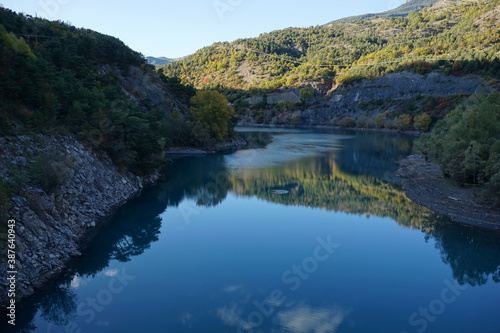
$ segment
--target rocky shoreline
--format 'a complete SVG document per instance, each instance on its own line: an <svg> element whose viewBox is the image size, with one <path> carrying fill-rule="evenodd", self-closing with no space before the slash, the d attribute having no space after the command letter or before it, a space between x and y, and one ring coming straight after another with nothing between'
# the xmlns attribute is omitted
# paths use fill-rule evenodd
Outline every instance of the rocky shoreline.
<svg viewBox="0 0 500 333"><path fill-rule="evenodd" d="M472 226L493 230L500 231L500 208L496 207L482 200L478 190L471 188L460 188L445 178L441 170L438 166L426 161L421 155L412 155L407 158L399 162L400 166L396 173L399 178L403 189L410 200L431 210L446 216L455 222Z"/></svg>
<svg viewBox="0 0 500 333"><path fill-rule="evenodd" d="M207 155L214 154L218 152L232 151L235 150L240 149L247 145L247 142L243 138L239 137L234 137L219 143L210 144L205 147L200 148L186 147L178 147L168 150L166 153L167 156L175 156L198 155Z"/></svg>
<svg viewBox="0 0 500 333"><path fill-rule="evenodd" d="M18 272L16 279L16 301L21 301L61 273L71 259L80 255L88 242L112 216L117 209L139 194L145 187L155 184L160 178L160 171L150 176L141 177L119 171L108 156L99 156L72 137L36 135L31 136L1 137L0 142L2 153L0 164L0 179L6 182L12 182L12 173L18 176L18 195L11 197L8 218L16 220L16 268ZM61 184L51 195L39 186L27 184L31 166L43 157L47 159L47 167L55 169L61 179ZM227 141L198 150L188 148L173 150L182 155L205 154L238 149L247 144L242 138L234 138ZM9 300L7 292L0 294L0 307L6 305ZM7 263L4 256L0 265L0 269L7 273ZM2 290L7 290L9 285L4 278L0 283Z"/></svg>
<svg viewBox="0 0 500 333"><path fill-rule="evenodd" d="M37 135L0 138L0 144L3 148L0 175L3 180L12 181L14 171L20 179L14 186L18 186L17 195L10 199L9 219L16 220L16 269L18 273L16 281L16 300L18 301L34 293L34 291L59 274L73 257L80 255L85 243L113 213L119 207L140 193L143 188L154 183L159 179L160 172L146 178L120 172L108 157L95 155L92 151L72 137L64 136L57 137ZM48 191L41 186L29 184L25 181L30 175L30 170L33 164L43 162L43 171L53 170L41 176L54 177L59 183L54 191ZM0 297L0 304L5 305L7 295L3 293ZM8 287L5 279L0 282L2 289ZM2 262L1 269L7 271L6 262Z"/></svg>

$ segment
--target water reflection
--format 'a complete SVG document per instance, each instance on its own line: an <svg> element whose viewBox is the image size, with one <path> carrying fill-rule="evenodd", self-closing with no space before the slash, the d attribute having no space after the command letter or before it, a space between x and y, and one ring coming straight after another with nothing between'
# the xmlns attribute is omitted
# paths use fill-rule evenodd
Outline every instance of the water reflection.
<svg viewBox="0 0 500 333"><path fill-rule="evenodd" d="M347 312L339 306L333 306L329 308L317 308L304 304L300 304L288 310L281 311L276 314L275 323L280 327L290 332L297 333L306 333L310 332L319 333L335 333L340 325L344 322Z"/></svg>
<svg viewBox="0 0 500 333"><path fill-rule="evenodd" d="M34 316L39 310L42 318L56 326L64 326L69 325L76 315L77 310L78 298L75 291L89 281L98 276L112 277L117 274L117 270L107 269L112 259L121 262L130 261L133 257L141 254L150 247L153 242L157 241L160 233L161 223L160 215L167 207L166 198L161 187L151 189L118 211L115 218L120 223L112 223L103 228L80 257L70 264L67 271L63 275L25 303L23 311L15 327L0 324L0 332L33 332L36 328L33 323Z"/></svg>
<svg viewBox="0 0 500 333"><path fill-rule="evenodd" d="M339 306L335 305L328 307L316 307L302 303L290 302L286 304L273 304L262 312L245 312L249 311L245 305L241 303L232 303L216 310L217 315L224 325L232 327L238 332L250 332L254 331L277 332L304 333L335 333L339 327L345 320L349 313L348 311ZM262 319L265 317L269 324Z"/></svg>
<svg viewBox="0 0 500 333"><path fill-rule="evenodd" d="M25 305L25 310L20 314L18 328L26 332L35 330L32 320L38 310L45 320L59 326L67 325L75 315L78 301L75 291L97 275L112 277L119 272L108 267L111 261L128 262L145 251L159 238L162 221L160 215L169 207L177 207L186 199L193 200L198 206L213 207L223 202L230 192L243 197L252 197L282 205L308 207L359 215L389 217L403 227L421 230L427 239L434 239L443 261L452 269L454 278L460 283L475 286L484 284L490 279L500 283L500 234L449 223L447 219L409 201L401 190L390 182L395 160L408 154L411 149L411 137L366 133L325 134L317 131L310 133L282 131L277 134L262 131L258 133L245 133L253 148L230 155L181 158L169 166L165 180L119 211L113 223L102 230L89 246L82 257L75 261L60 279ZM315 306L301 300L272 304L276 309L270 322L275 326L268 331L277 331L276 327L289 332L335 332L348 316L350 311L335 304ZM224 286L223 292L234 297L233 301L217 309L215 314L226 326L239 327L247 323L248 307L253 294L240 284ZM195 321L195 314L186 311L179 319L188 330Z"/></svg>
<svg viewBox="0 0 500 333"><path fill-rule="evenodd" d="M436 246L440 251L443 262L449 265L453 272L453 277L461 284L467 284L473 286L477 286L486 284L490 278L498 284L500 281L500 234L488 231L475 229L456 225L443 225L437 224L429 235L436 240Z"/></svg>

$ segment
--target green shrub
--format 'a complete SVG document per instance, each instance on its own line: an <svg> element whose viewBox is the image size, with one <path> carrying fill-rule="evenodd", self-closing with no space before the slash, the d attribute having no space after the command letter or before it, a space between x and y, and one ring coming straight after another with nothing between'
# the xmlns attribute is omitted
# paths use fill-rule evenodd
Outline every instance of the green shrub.
<svg viewBox="0 0 500 333"><path fill-rule="evenodd" d="M65 158L62 154L55 152L51 152L46 154L36 157L32 163L28 168L27 173L29 182L40 187L42 189L48 194L56 192L67 180L68 171L71 166L66 162Z"/></svg>
<svg viewBox="0 0 500 333"><path fill-rule="evenodd" d="M300 98L304 101L306 101L313 97L314 97L315 94L313 89L306 87L300 89Z"/></svg>
<svg viewBox="0 0 500 333"><path fill-rule="evenodd" d="M414 118L414 126L416 130L423 132L427 132L430 128L432 121L431 117L426 113L422 113Z"/></svg>
<svg viewBox="0 0 500 333"><path fill-rule="evenodd" d="M356 121L350 117L345 117L339 122L339 126L343 127L350 128L356 127Z"/></svg>
<svg viewBox="0 0 500 333"><path fill-rule="evenodd" d="M388 111L385 111L385 112L378 114L375 118L375 124L378 129L382 129L382 128L386 127L387 119L388 115Z"/></svg>

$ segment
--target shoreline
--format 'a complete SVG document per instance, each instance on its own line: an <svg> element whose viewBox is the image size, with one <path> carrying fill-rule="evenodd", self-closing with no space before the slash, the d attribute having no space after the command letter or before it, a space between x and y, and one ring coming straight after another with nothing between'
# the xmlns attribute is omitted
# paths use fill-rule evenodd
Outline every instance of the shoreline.
<svg viewBox="0 0 500 333"><path fill-rule="evenodd" d="M425 207L433 211L448 217L455 223L492 230L500 231L500 208L495 208L481 200L475 193L475 189L471 188L461 188L446 179L438 166L427 161L420 155L412 155L398 162L400 166L395 173L399 180L403 190L408 198L415 203Z"/></svg>
<svg viewBox="0 0 500 333"><path fill-rule="evenodd" d="M296 130L319 129L346 130L346 131L365 132L383 133L396 134L401 134L410 135L418 137L423 133L415 130L402 130L382 128L383 129L377 128L355 127L345 127L329 125L306 125L300 126L282 125L260 124L241 123L237 125L236 129L241 128L269 129L287 129Z"/></svg>
<svg viewBox="0 0 500 333"><path fill-rule="evenodd" d="M47 147L56 147L77 161L77 171L70 170L71 176L56 195L48 195L40 189L34 188L24 191L27 196L17 195L10 199L12 206L8 215L18 222L19 229L16 237L17 263L23 269L17 278L16 302L20 304L62 274L70 262L81 255L89 243L112 218L119 209L142 193L144 189L155 185L161 177L159 169L152 175L140 177L129 174L121 174L109 158L98 159L96 155L72 137L51 138L40 136L40 140L45 142L44 148L35 148L41 151ZM237 137L202 148L206 150L191 148L175 148L173 153L166 152L167 157L194 155L205 155L240 149L248 143L241 138ZM13 141L16 147L14 155L23 156L24 152L16 141L23 141L16 137ZM0 295L0 306L7 306L9 301L8 295ZM57 249L53 245L54 242L60 245ZM0 266L6 269L6 262ZM5 280L0 285L6 287ZM10 160L15 160L13 155Z"/></svg>
<svg viewBox="0 0 500 333"><path fill-rule="evenodd" d="M221 152L225 152L234 151L242 148L248 144L243 138L237 136L218 143L204 147L199 148L189 147L176 147L168 150L164 153L167 157L190 156L202 156L215 154Z"/></svg>

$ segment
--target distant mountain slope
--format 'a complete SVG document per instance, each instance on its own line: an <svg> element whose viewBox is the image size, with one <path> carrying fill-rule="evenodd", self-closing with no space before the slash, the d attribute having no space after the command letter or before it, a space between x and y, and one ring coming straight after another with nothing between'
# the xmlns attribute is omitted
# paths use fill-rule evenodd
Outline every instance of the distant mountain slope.
<svg viewBox="0 0 500 333"><path fill-rule="evenodd" d="M408 0L398 7L394 9L379 13L371 13L343 18L330 23L339 22L348 22L357 21L377 16L386 18L389 17L407 16L408 14L413 12L417 12L426 7L431 5L440 0ZM449 0L452 1L456 0Z"/></svg>
<svg viewBox="0 0 500 333"><path fill-rule="evenodd" d="M170 63L174 61L174 59L163 57L155 57L150 56L146 57L148 64L154 65L156 66L160 65L164 65Z"/></svg>
<svg viewBox="0 0 500 333"><path fill-rule="evenodd" d="M440 1L420 11L404 17L333 23L328 25L306 28L291 28L263 34L256 38L240 39L230 43L217 43L202 49L187 58L161 67L166 76L178 76L185 83L199 87L212 88L225 87L241 89L257 88L272 89L322 84L327 90L336 85L366 78L372 78L407 69L420 73L426 73L433 69L442 69L447 74L460 71L464 73L486 73L495 76L499 73L497 66L500 58L500 0L464 0L460 1ZM408 1L405 5L409 8L424 2Z"/></svg>

